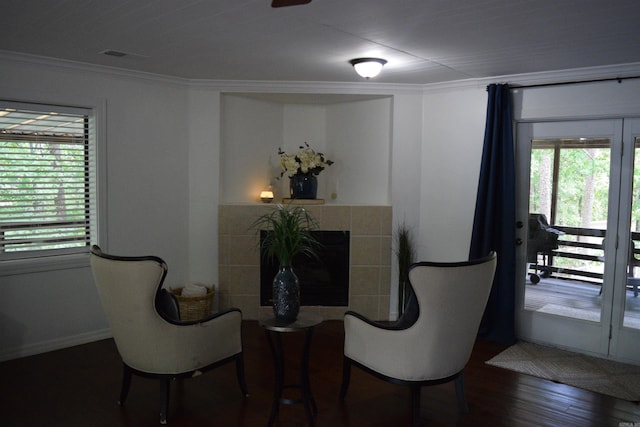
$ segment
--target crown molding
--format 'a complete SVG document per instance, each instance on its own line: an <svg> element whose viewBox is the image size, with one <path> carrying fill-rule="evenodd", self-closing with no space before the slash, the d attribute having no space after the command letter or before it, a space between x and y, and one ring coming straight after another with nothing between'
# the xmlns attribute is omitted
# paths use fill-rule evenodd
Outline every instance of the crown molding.
<svg viewBox="0 0 640 427"><path fill-rule="evenodd" d="M246 92L265 93L277 91L285 93L323 93L388 95L402 93L414 93L421 90L422 85L396 84L384 84L372 82L351 83L337 82L278 81L230 80L189 79L101 65L90 64L68 60L0 50L0 60L4 60L73 71L94 73L103 75L175 85L206 90L207 89L225 92Z"/></svg>
<svg viewBox="0 0 640 427"><path fill-rule="evenodd" d="M316 93L327 94L391 95L401 93L415 93L422 90L422 85L406 84L390 84L370 82L353 83L341 82L297 81L263 81L249 80L245 81L225 80L190 80L190 86L196 88L217 90L224 92L265 93L271 92L312 94Z"/></svg>
<svg viewBox="0 0 640 427"><path fill-rule="evenodd" d="M484 88L488 85L494 83L507 83L513 85L534 85L558 83L569 83L573 81L592 80L612 78L620 78L636 76L640 75L640 62L633 63L571 69L533 73L507 75L482 78L469 79L429 84L423 86L423 91L427 93L432 92L456 90Z"/></svg>
<svg viewBox="0 0 640 427"><path fill-rule="evenodd" d="M482 89L493 83L507 83L517 85L533 85L568 82L579 80L585 80L636 76L640 74L640 62L623 64L532 73L485 77L426 84L389 84L373 82L330 82L308 81L277 81L188 79L109 66L89 64L68 60L0 50L0 60L4 60L83 72L88 72L110 76L175 85L204 90L213 90L223 92L268 93L276 92L310 94L316 93L333 94L388 95L426 93L455 90Z"/></svg>
<svg viewBox="0 0 640 427"><path fill-rule="evenodd" d="M65 70L93 73L110 77L119 77L128 79L149 81L174 85L181 85L185 86L189 84L189 79L175 77L139 71L129 70L121 68L102 65L98 65L56 58L0 50L0 60L4 60Z"/></svg>

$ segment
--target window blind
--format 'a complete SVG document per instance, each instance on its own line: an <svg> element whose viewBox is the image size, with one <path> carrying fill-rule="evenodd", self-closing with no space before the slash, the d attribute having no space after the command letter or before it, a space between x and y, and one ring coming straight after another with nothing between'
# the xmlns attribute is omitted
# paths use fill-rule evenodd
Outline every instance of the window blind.
<svg viewBox="0 0 640 427"><path fill-rule="evenodd" d="M24 258L86 251L92 240L96 214L94 135L90 110L55 106L28 104L18 104L0 101L0 259Z"/></svg>

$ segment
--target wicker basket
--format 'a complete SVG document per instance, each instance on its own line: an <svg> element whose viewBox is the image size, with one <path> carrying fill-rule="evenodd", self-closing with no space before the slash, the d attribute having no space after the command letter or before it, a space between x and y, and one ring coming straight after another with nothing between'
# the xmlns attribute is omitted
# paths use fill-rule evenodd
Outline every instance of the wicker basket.
<svg viewBox="0 0 640 427"><path fill-rule="evenodd" d="M176 299L179 305L180 319L185 321L198 320L206 317L211 314L214 291L213 287L207 287L207 294L200 296L181 296L182 288L169 289L169 291Z"/></svg>

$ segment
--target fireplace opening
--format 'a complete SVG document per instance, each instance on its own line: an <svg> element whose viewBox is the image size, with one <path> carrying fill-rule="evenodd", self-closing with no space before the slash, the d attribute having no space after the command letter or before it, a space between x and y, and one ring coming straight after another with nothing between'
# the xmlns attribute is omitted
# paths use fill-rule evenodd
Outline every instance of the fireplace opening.
<svg viewBox="0 0 640 427"><path fill-rule="evenodd" d="M349 284L349 253L350 231L311 231L322 246L318 251L318 260L301 254L293 258L293 269L299 280L300 286L300 302L302 306L348 306ZM261 306L272 306L272 283L279 267L277 259L271 260L261 255L260 260L260 298ZM262 244L267 232L262 229L260 238Z"/></svg>

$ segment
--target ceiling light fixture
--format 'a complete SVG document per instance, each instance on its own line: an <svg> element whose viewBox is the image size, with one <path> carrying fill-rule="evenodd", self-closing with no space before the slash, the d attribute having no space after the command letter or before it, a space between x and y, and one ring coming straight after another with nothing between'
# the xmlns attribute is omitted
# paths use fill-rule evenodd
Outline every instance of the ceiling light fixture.
<svg viewBox="0 0 640 427"><path fill-rule="evenodd" d="M100 53L108 56L119 57L123 57L128 56L128 54L124 52L115 50L108 49L101 52Z"/></svg>
<svg viewBox="0 0 640 427"><path fill-rule="evenodd" d="M357 58L349 61L354 68L357 73L363 78L368 79L375 77L379 74L383 67L387 62L386 60L378 58Z"/></svg>
<svg viewBox="0 0 640 427"><path fill-rule="evenodd" d="M273 8L292 6L301 5L307 4L311 2L311 0L273 0L271 6Z"/></svg>

